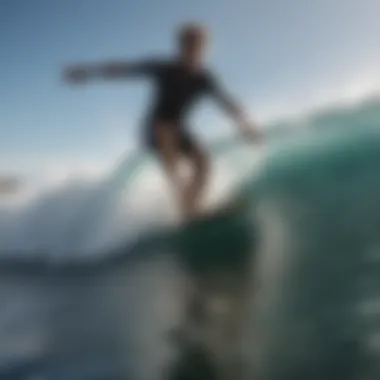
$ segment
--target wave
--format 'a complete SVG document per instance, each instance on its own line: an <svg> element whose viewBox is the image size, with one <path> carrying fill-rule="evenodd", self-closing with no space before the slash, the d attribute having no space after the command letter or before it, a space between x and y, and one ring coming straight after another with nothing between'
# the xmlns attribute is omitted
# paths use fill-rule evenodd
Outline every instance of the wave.
<svg viewBox="0 0 380 380"><path fill-rule="evenodd" d="M28 259L32 261L42 256L54 262L64 262L68 260L79 260L92 261L126 247L127 251L140 239L159 229L171 228L176 219L176 211L170 197L170 192L155 160L151 156L135 153L123 157L112 172L98 180L79 180L70 182L60 187L43 191L25 203L2 207L0 214L0 257L4 259ZM210 206L214 205L227 197L243 183L254 179L257 171L263 162L267 163L266 152L277 151L304 140L320 142L322 134L336 133L340 136L347 135L349 130L354 130L377 124L380 120L380 98L372 98L353 106L347 107L333 107L291 120L280 121L267 126L266 133L269 143L265 150L254 148L236 139L226 138L215 141L211 144L214 173L206 198L206 204Z"/></svg>

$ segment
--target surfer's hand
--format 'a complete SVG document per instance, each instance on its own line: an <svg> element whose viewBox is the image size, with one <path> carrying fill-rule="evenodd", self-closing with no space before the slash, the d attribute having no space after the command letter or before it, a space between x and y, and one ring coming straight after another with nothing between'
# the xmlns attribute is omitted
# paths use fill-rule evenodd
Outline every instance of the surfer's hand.
<svg viewBox="0 0 380 380"><path fill-rule="evenodd" d="M68 83L80 84L85 82L88 78L88 71L86 68L80 67L70 67L66 69L64 73L64 77L65 81L70 82Z"/></svg>
<svg viewBox="0 0 380 380"><path fill-rule="evenodd" d="M244 138L246 138L248 141L256 143L261 142L262 138L262 136L258 129L250 123L243 123L241 127L241 132Z"/></svg>

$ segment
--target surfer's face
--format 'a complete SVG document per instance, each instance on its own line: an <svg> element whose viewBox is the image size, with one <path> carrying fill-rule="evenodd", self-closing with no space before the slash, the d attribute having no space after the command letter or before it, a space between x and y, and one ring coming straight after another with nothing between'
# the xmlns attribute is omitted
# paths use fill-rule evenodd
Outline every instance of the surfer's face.
<svg viewBox="0 0 380 380"><path fill-rule="evenodd" d="M200 27L194 27L184 30L180 36L180 50L181 58L187 63L193 65L198 65L203 61L205 54L207 42L207 38L205 30Z"/></svg>

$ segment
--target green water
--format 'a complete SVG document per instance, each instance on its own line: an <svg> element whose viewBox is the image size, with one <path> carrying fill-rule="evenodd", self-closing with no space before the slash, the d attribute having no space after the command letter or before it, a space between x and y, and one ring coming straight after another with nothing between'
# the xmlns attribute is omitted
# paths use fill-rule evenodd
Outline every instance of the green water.
<svg viewBox="0 0 380 380"><path fill-rule="evenodd" d="M258 217L260 231L256 267L251 276L260 278L261 288L256 297L252 297L245 343L247 366L247 378L274 379L378 379L380 374L379 360L380 306L380 129L367 118L360 124L360 114L368 115L362 109L353 121L348 115L326 115L323 122L336 120L335 128L316 131L279 149L269 156L258 177L248 183L245 191L258 199ZM351 120L350 129L342 127L344 117ZM371 114L379 113L377 108Z"/></svg>
<svg viewBox="0 0 380 380"><path fill-rule="evenodd" d="M220 271L236 271L243 270L246 265L249 255L252 251L255 241L256 236L250 216L250 209L247 204L246 208L241 208L202 220L192 224L180 230L176 236L176 247L187 267L193 272L201 273Z"/></svg>

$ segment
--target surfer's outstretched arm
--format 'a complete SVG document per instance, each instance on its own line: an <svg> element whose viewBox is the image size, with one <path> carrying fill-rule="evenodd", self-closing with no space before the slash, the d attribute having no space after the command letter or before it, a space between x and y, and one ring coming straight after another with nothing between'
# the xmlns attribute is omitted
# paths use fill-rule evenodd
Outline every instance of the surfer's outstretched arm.
<svg viewBox="0 0 380 380"><path fill-rule="evenodd" d="M97 64L77 65L68 67L64 72L64 79L70 82L79 83L94 79L113 79L130 78L132 77L150 75L156 73L160 66L159 62L145 60L147 61L133 62L108 62Z"/></svg>
<svg viewBox="0 0 380 380"><path fill-rule="evenodd" d="M241 133L247 137L256 140L260 138L260 134L254 123L250 120L244 111L242 106L227 93L219 84L213 77L210 81L209 86L210 91L213 97L219 105L236 123Z"/></svg>

